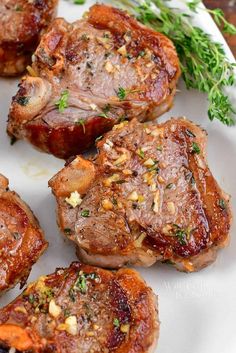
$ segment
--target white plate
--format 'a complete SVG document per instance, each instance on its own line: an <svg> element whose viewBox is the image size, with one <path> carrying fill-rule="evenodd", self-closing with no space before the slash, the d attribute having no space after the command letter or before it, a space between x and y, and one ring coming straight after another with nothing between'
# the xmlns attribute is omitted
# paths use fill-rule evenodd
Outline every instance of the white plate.
<svg viewBox="0 0 236 353"><path fill-rule="evenodd" d="M157 352L165 353L236 353L235 319L236 315L236 253L235 224L231 230L232 238L230 246L219 254L217 261L213 265L198 273L190 274L179 273L170 266L158 264L149 269L141 269L140 272L159 297L161 328L160 338ZM0 171L10 179L10 187L18 192L25 201L30 205L40 221L42 227L50 244L49 248L33 268L29 281L34 280L40 275L53 272L57 266L66 266L76 259L74 245L65 240L58 231L55 215L55 201L47 185L48 180L63 166L63 161L37 151L28 144L21 141L11 147L5 131L8 111L12 95L16 92L17 80L9 79L0 79L0 117L1 121L0 142ZM236 127L229 128L216 121L210 122L207 117L207 102L205 96L194 91L186 91L182 82L178 85L182 91L176 96L174 108L165 117L184 115L206 129L209 135L208 146L208 158L210 167L217 180L225 191L232 195L234 212L236 207L236 176L235 172L236 152ZM234 59L226 45L221 34L209 16L202 11L194 20L196 24L211 33L216 39L224 44L230 60ZM78 19L93 1L88 1L86 6L73 5L70 1L60 1L59 14L70 21ZM17 287L4 295L0 300L0 305L4 305L20 293ZM232 88L229 94L234 94Z"/></svg>

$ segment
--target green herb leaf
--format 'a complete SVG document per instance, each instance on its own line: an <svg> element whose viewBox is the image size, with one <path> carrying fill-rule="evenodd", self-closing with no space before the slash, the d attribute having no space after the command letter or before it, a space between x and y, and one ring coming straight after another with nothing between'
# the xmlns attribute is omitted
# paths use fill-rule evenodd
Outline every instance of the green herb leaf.
<svg viewBox="0 0 236 353"><path fill-rule="evenodd" d="M172 260L166 259L168 260L163 260L162 262L163 264L174 265L174 262L170 261Z"/></svg>
<svg viewBox="0 0 236 353"><path fill-rule="evenodd" d="M188 129L186 129L186 134L187 136L193 138L197 136L193 133L193 132Z"/></svg>
<svg viewBox="0 0 236 353"><path fill-rule="evenodd" d="M114 326L118 328L119 326L120 328L120 322L118 318L114 318L113 323Z"/></svg>
<svg viewBox="0 0 236 353"><path fill-rule="evenodd" d="M15 136L12 136L10 142L11 147L12 146L16 143L17 139Z"/></svg>
<svg viewBox="0 0 236 353"><path fill-rule="evenodd" d="M118 97L120 101L124 100L126 98L126 94L127 94L125 89L123 87L119 87L117 94Z"/></svg>
<svg viewBox="0 0 236 353"><path fill-rule="evenodd" d="M75 287L79 289L80 292L84 294L86 293L88 288L87 287L87 283L86 278L84 274L80 274L82 275L79 275L78 279L76 280Z"/></svg>
<svg viewBox="0 0 236 353"><path fill-rule="evenodd" d="M81 5L82 5L86 3L86 0L74 0L74 4Z"/></svg>
<svg viewBox="0 0 236 353"><path fill-rule="evenodd" d="M145 155L144 150L143 152L142 148L141 148L137 150L137 153L140 158L144 159Z"/></svg>
<svg viewBox="0 0 236 353"><path fill-rule="evenodd" d="M89 217L90 215L90 211L86 209L82 211L81 214L82 217Z"/></svg>
<svg viewBox="0 0 236 353"><path fill-rule="evenodd" d="M30 295L29 293L28 300L30 304L33 304L35 300L34 296L35 295L31 293Z"/></svg>
<svg viewBox="0 0 236 353"><path fill-rule="evenodd" d="M222 210L225 210L226 208L226 204L224 200L223 199L219 199L221 200L218 200L218 204Z"/></svg>
<svg viewBox="0 0 236 353"><path fill-rule="evenodd" d="M65 228L64 231L65 234L70 235L72 232L70 228Z"/></svg>
<svg viewBox="0 0 236 353"><path fill-rule="evenodd" d="M86 129L84 120L82 119L79 120L75 122L75 123L82 126L83 130L84 135L86 133Z"/></svg>
<svg viewBox="0 0 236 353"><path fill-rule="evenodd" d="M196 142L193 142L192 145L191 152L193 153L200 154L201 151L200 148Z"/></svg>
<svg viewBox="0 0 236 353"><path fill-rule="evenodd" d="M28 103L30 98L26 96L19 96L21 97L17 97L16 100L17 103L22 106L26 106Z"/></svg>
<svg viewBox="0 0 236 353"><path fill-rule="evenodd" d="M95 139L95 143L96 143L102 139L103 138L102 134L101 136L99 136Z"/></svg>
<svg viewBox="0 0 236 353"><path fill-rule="evenodd" d="M202 3L202 1L200 0L192 0L194 1L187 2L187 6L188 6L190 10L196 12L197 8L200 3Z"/></svg>
<svg viewBox="0 0 236 353"><path fill-rule="evenodd" d="M178 225L174 224L173 226L175 229L174 235L177 237L180 244L181 245L187 245L187 235L185 230L181 229Z"/></svg>
<svg viewBox="0 0 236 353"><path fill-rule="evenodd" d="M63 113L64 111L68 106L69 91L68 90L64 90L61 94L60 98L55 104L58 109L60 113Z"/></svg>
<svg viewBox="0 0 236 353"><path fill-rule="evenodd" d="M117 184L122 184L126 182L125 180L119 180L114 182Z"/></svg>

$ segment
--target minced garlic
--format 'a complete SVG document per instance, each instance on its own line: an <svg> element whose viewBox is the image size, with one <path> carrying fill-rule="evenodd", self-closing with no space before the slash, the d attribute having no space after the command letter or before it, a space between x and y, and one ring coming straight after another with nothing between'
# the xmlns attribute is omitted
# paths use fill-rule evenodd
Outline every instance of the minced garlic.
<svg viewBox="0 0 236 353"><path fill-rule="evenodd" d="M167 204L167 208L170 213L170 214L174 215L175 213L175 206L173 202L168 202Z"/></svg>
<svg viewBox="0 0 236 353"><path fill-rule="evenodd" d="M24 313L22 314L27 314L27 312L24 306L19 306L15 308L14 311Z"/></svg>
<svg viewBox="0 0 236 353"><path fill-rule="evenodd" d="M134 244L136 248L141 247L142 247L142 243L146 236L146 233L142 232L144 233L141 233L139 237L134 241Z"/></svg>
<svg viewBox="0 0 236 353"><path fill-rule="evenodd" d="M61 310L62 311L60 306L56 304L55 300L53 299L52 299L49 304L49 314L55 318L56 318L61 314Z"/></svg>
<svg viewBox="0 0 236 353"><path fill-rule="evenodd" d="M128 160L128 158L127 154L123 153L125 154L123 154L113 163L116 167L117 166L124 163L124 162Z"/></svg>
<svg viewBox="0 0 236 353"><path fill-rule="evenodd" d="M126 57L127 55L127 50L125 45L124 45L118 49L117 52L123 56Z"/></svg>
<svg viewBox="0 0 236 353"><path fill-rule="evenodd" d="M162 184L166 182L165 181L163 177L159 175L157 178L157 180L160 181L158 182Z"/></svg>
<svg viewBox="0 0 236 353"><path fill-rule="evenodd" d="M128 200L133 201L138 201L139 196L137 192L135 191L134 191L128 196Z"/></svg>
<svg viewBox="0 0 236 353"><path fill-rule="evenodd" d="M155 165L155 163L153 159L152 158L148 158L150 159L147 159L144 163L145 166L150 167Z"/></svg>
<svg viewBox="0 0 236 353"><path fill-rule="evenodd" d="M66 318L65 323L66 327L66 331L70 334L75 336L78 332L78 328L77 319L75 315L73 315Z"/></svg>
<svg viewBox="0 0 236 353"><path fill-rule="evenodd" d="M112 73L114 71L114 67L110 61L107 61L105 65L105 68L108 73Z"/></svg>
<svg viewBox="0 0 236 353"><path fill-rule="evenodd" d="M98 108L96 104L92 103L91 102L90 106L93 111L96 111Z"/></svg>
<svg viewBox="0 0 236 353"><path fill-rule="evenodd" d="M105 179L103 183L105 183L103 184L108 187L113 183L111 182L116 182L120 180L120 176L117 174L113 174L113 175Z"/></svg>
<svg viewBox="0 0 236 353"><path fill-rule="evenodd" d="M159 190L157 190L154 197L153 206L153 211L156 213L160 212L159 211L159 198L160 194Z"/></svg>
<svg viewBox="0 0 236 353"><path fill-rule="evenodd" d="M110 210L113 209L113 205L111 201L107 199L103 199L105 200L102 200L101 205L102 203L102 207L106 210Z"/></svg>
<svg viewBox="0 0 236 353"><path fill-rule="evenodd" d="M114 125L112 130L115 130L123 128L124 126L128 124L128 121L124 121L118 124Z"/></svg>
<svg viewBox="0 0 236 353"><path fill-rule="evenodd" d="M70 194L70 197L67 197L65 200L66 202L74 208L78 206L82 203L82 199L80 194L76 191L75 191Z"/></svg>
<svg viewBox="0 0 236 353"><path fill-rule="evenodd" d="M128 324L122 324L120 327L120 331L123 333L128 333L130 329L130 325Z"/></svg>

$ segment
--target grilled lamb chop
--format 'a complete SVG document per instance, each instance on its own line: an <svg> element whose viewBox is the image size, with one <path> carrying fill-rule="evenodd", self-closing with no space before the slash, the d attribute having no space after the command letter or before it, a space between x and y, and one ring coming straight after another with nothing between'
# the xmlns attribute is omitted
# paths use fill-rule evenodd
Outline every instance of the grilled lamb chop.
<svg viewBox="0 0 236 353"><path fill-rule="evenodd" d="M139 265L150 266L158 260L171 262L177 269L190 272L199 270L215 260L217 250L227 245L231 219L231 214L228 197L220 188L208 168L205 155L206 143L206 132L186 119L172 119L161 125L141 124L134 120L129 123L125 122L114 126L112 131L106 134L104 138L98 142L99 153L95 160L91 161L78 157L55 176L49 183L58 201L58 223L65 235L77 244L79 257L89 263L114 268L128 263Z"/></svg>
<svg viewBox="0 0 236 353"><path fill-rule="evenodd" d="M0 174L0 246L1 250L0 255L0 293L14 286L20 282L22 287L24 285L30 272L32 266L47 247L47 243L44 238L43 232L40 228L37 220L29 208L14 191L9 191L8 184L8 180Z"/></svg>
<svg viewBox="0 0 236 353"><path fill-rule="evenodd" d="M159 331L159 325L156 304L156 298L153 293L135 270L123 269L113 272L77 263L73 263L68 269L58 269L51 275L40 277L38 281L32 284L15 300L0 311L0 344L6 347L13 347L22 352L82 353L100 352L127 353L144 353L153 351Z"/></svg>
<svg viewBox="0 0 236 353"><path fill-rule="evenodd" d="M55 16L58 0L34 0L30 1L26 0L1 0L0 5L0 76L14 76L23 73L26 67L31 61L31 57L39 42L40 36Z"/></svg>
<svg viewBox="0 0 236 353"><path fill-rule="evenodd" d="M171 41L163 35L141 25L134 19L118 9L103 5L95 5L90 10L86 18L69 25L64 19L56 19L48 31L43 37L35 54L31 74L23 78L18 93L13 99L9 115L8 132L11 136L29 141L35 146L44 151L61 158L68 158L84 151L92 145L95 139L106 131L110 130L115 123L125 117L129 119L135 117L142 121L155 118L169 109L172 103L176 88L176 83L180 74L179 63L175 49Z"/></svg>

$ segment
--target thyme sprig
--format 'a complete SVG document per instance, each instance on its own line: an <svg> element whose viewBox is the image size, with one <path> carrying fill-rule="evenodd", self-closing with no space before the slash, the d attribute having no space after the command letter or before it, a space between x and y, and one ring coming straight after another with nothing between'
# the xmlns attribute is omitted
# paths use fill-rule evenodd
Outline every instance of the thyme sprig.
<svg viewBox="0 0 236 353"><path fill-rule="evenodd" d="M234 117L235 111L231 102L225 91L225 86L231 86L235 84L235 64L230 62L226 56L222 44L214 42L209 34L205 32L200 28L192 25L188 14L179 11L166 5L169 0L121 0L119 2L123 8L133 13L140 22L169 37L175 45L180 61L182 71L182 75L188 89L193 88L208 94L209 107L208 108L208 115L210 120L217 119L227 125L233 125L235 122ZM227 22L222 11L218 9L211 10L202 8L211 14L218 25L222 26L223 31L230 34L236 34L236 27ZM198 5L202 2L199 0L186 2L190 11L200 11Z"/></svg>

